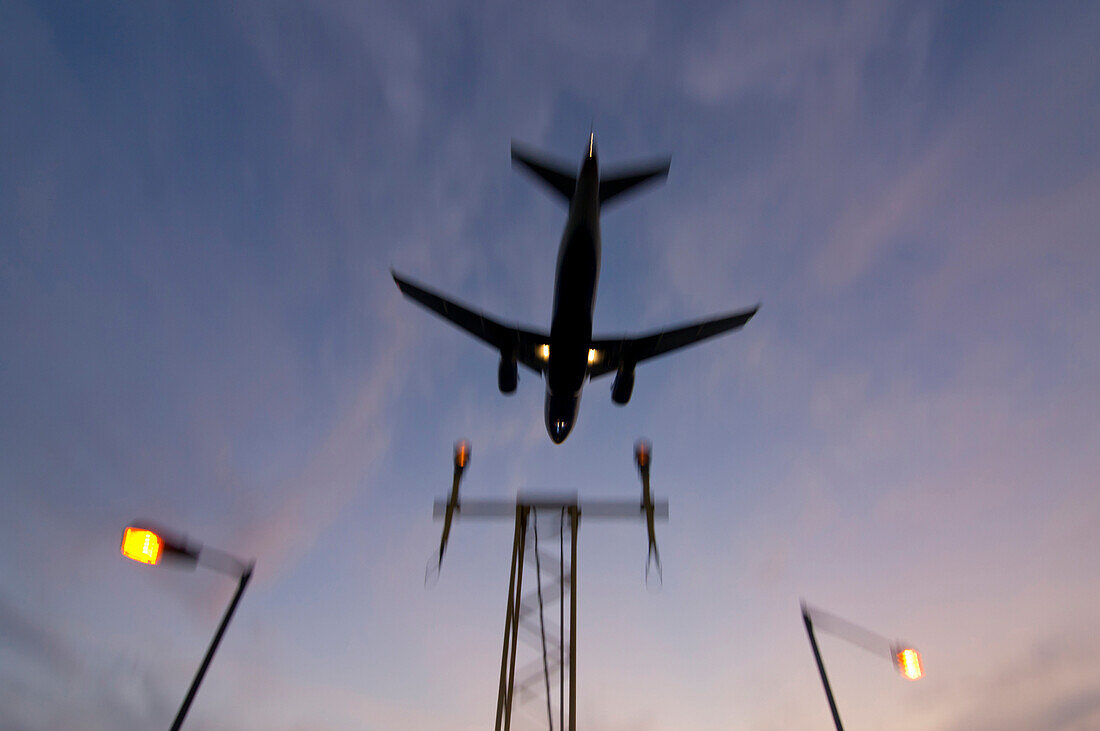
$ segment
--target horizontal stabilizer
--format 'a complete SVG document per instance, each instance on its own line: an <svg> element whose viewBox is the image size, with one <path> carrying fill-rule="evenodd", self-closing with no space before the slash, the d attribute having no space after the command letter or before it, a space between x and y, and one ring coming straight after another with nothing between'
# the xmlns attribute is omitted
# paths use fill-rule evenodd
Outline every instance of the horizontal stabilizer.
<svg viewBox="0 0 1100 731"><path fill-rule="evenodd" d="M665 160L616 171L609 171L609 175L601 179L599 189L599 195L600 203L603 204L615 197L642 184L653 181L662 180L667 176L670 166L670 158Z"/></svg>
<svg viewBox="0 0 1100 731"><path fill-rule="evenodd" d="M530 152L513 142L511 150L511 156L514 163L519 163L537 176L551 188L559 193L567 202L572 200L577 184L576 177L568 171L568 167L559 162L550 160Z"/></svg>

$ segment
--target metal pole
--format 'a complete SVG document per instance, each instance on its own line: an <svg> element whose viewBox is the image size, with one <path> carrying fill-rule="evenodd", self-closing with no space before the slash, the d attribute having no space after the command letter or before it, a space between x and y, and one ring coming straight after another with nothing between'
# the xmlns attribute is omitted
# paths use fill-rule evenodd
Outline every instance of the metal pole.
<svg viewBox="0 0 1100 731"><path fill-rule="evenodd" d="M812 621L804 605L802 615L809 639L816 663L825 691L835 725L837 731L843 731L843 728L835 701L826 673L813 630Z"/></svg>
<svg viewBox="0 0 1100 731"><path fill-rule="evenodd" d="M564 544L565 508L561 508L559 523L559 589L562 594L559 606L559 726L565 731L565 672L564 668L565 658L564 648L565 636L564 611L565 604L564 597L565 588L564 577Z"/></svg>
<svg viewBox="0 0 1100 731"><path fill-rule="evenodd" d="M577 608L576 585L577 545L577 533L579 525L580 511L579 506L571 506L569 510L571 526L570 600L570 609L569 676L569 731L576 731L576 620Z"/></svg>
<svg viewBox="0 0 1100 731"><path fill-rule="evenodd" d="M519 508L520 521L520 534L518 544L516 585L513 599L514 607L512 611L511 644L507 685L507 697L505 702L504 725L504 731L508 731L510 727L510 717L512 708L514 683L515 660L518 643L518 633L519 619L522 591L522 579L524 568L526 541L526 530L529 512L529 508L523 507Z"/></svg>
<svg viewBox="0 0 1100 731"><path fill-rule="evenodd" d="M244 569L240 576L238 587L228 606L226 611L180 708L171 727L170 731L178 731L181 727L186 715L207 670L239 602L253 571L253 564L249 564Z"/></svg>
<svg viewBox="0 0 1100 731"><path fill-rule="evenodd" d="M506 612L506 617L498 695L498 700L495 731L501 731L504 717L504 706L506 698L506 685L508 674L508 667L507 662L511 636L512 618L515 607L515 583L523 510L519 505L515 509L516 518L511 569L510 573L508 606Z"/></svg>

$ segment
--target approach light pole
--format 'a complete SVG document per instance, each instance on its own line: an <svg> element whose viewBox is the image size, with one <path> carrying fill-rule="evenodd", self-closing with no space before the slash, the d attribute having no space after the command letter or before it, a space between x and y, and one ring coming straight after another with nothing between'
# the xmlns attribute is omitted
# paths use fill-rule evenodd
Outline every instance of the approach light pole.
<svg viewBox="0 0 1100 731"><path fill-rule="evenodd" d="M427 566L426 581L437 576L454 522L460 519L514 520L514 533L497 701L495 730L510 731L514 706L518 712L528 700L545 699L545 721L552 731L576 731L577 536L582 515L587 520L646 520L648 536L647 580L651 563L661 572L653 523L668 520L668 500L654 500L648 483L652 449L649 443L641 440L635 446L635 461L642 483L641 499L622 498L579 500L577 493L557 494L520 493L515 499L460 499L459 487L471 454L469 442L462 440L455 444L453 481L449 497L434 502L433 515L444 522L440 547ZM517 664L517 650L522 639L536 654L529 662ZM535 588L524 589L524 579Z"/></svg>
<svg viewBox="0 0 1100 731"><path fill-rule="evenodd" d="M120 550L124 556L140 563L156 565L164 558L192 568L200 564L238 579L238 586L231 600L171 726L170 731L179 730L253 572L254 562L246 563L224 552L188 542L185 537L172 535L158 528L152 528L146 522L125 527Z"/></svg>
<svg viewBox="0 0 1100 731"><path fill-rule="evenodd" d="M901 675L911 680L917 680L923 677L924 672L919 652L914 648L898 641L891 643L888 639L845 620L816 608L811 608L804 600L801 604L802 617L837 731L844 731L832 690L823 663L814 633L815 619L821 629L875 654L886 654Z"/></svg>

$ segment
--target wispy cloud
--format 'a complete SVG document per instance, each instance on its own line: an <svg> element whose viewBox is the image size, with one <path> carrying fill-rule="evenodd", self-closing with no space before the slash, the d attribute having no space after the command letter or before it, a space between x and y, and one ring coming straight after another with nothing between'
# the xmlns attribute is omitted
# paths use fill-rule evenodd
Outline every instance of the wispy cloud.
<svg viewBox="0 0 1100 731"><path fill-rule="evenodd" d="M230 588L223 577L115 570L117 530L131 516L155 517L260 564L194 720L211 728L482 727L492 709L509 529L463 530L438 593L423 595L421 568L439 534L426 516L449 477L448 447L460 435L475 441L469 490L494 495L557 483L600 494L634 492L629 441L644 433L659 445L654 474L675 505L667 531L666 593L642 604L623 591L619 534L585 527L582 572L584 717L593 728L700 727L802 727L825 719L796 617L801 592L912 632L937 670L920 685L874 694L852 719L882 726L890 702L912 702L915 727L1090 727L1098 707L1078 629L1095 608L1096 441L1098 160L1094 10L1084 6L960 6L862 3L746 3L728 7L637 5L417 9L403 4L166 9L140 5L61 11L9 3L1 11L0 148L0 239L0 456L8 550L0 553L8 599L0 599L6 727L150 727L169 717ZM669 183L607 218L598 330L645 328L764 300L746 331L641 370L633 404L610 407L604 381L587 391L578 432L562 448L549 445L539 419L543 384L528 373L511 400L495 393L495 354L403 301L388 276L391 265L506 319L546 327L562 209L508 169L510 136L570 157L593 120L609 162L642 154L674 153ZM1020 675L989 670L975 651L1010 635L1023 651L1000 650ZM55 668L72 682L43 680Z"/></svg>

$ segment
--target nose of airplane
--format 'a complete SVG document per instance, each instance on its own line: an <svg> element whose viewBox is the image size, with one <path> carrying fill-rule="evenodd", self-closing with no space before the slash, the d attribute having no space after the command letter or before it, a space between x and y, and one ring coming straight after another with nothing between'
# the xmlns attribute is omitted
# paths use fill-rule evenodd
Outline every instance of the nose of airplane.
<svg viewBox="0 0 1100 731"><path fill-rule="evenodd" d="M548 432L550 437L555 444L560 444L564 441L571 431L572 425L570 421L563 419L556 419L548 422L547 425Z"/></svg>

